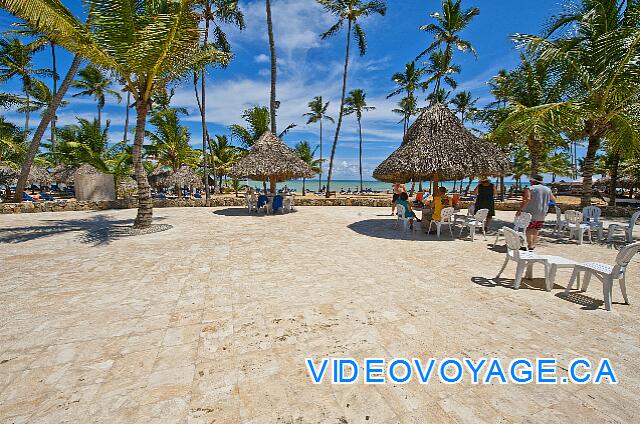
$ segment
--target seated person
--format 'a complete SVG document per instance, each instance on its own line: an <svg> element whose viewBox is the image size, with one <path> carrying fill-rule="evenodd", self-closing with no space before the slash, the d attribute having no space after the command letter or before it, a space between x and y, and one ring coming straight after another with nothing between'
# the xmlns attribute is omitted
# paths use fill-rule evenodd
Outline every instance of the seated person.
<svg viewBox="0 0 640 424"><path fill-rule="evenodd" d="M447 190L444 186L440 186L437 191L426 204L427 208L433 209L432 210L431 220L437 221L441 221L441 213L444 208L451 206L451 202L447 194ZM430 222L427 222L427 229Z"/></svg>
<svg viewBox="0 0 640 424"><path fill-rule="evenodd" d="M410 228L413 228L413 221L415 220L420 221L416 216L412 209L409 199L408 195L405 191L399 195L397 202L396 200L396 205L400 205L404 207L405 215L404 213L404 218L408 218L410 221Z"/></svg>

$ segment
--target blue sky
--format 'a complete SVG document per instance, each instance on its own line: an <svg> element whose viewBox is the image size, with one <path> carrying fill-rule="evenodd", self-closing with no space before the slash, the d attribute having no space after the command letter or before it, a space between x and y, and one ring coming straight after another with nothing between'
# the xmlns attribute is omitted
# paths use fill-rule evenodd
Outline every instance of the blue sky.
<svg viewBox="0 0 640 424"><path fill-rule="evenodd" d="M277 53L279 57L278 98L281 103L278 121L279 129L292 122L299 125L283 139L291 146L302 139L317 145L318 131L317 125L308 125L301 115L307 111L307 103L315 96L320 95L331 102L330 114L335 117L339 106L345 38L343 33L329 40L320 40L319 35L335 22L334 18L324 13L314 0L272 0ZM395 87L390 78L393 73L399 71L431 42L431 36L419 30L419 26L431 22L430 13L440 9L440 0L388 0L388 16L371 18L361 22L368 36L368 53L363 57L353 54L347 89L361 88L366 91L369 105L377 107L363 118L365 175L369 180L373 169L399 145L402 137L402 125L399 116L392 113L400 96L387 100L386 96ZM512 69L518 62L518 53L508 36L514 33L540 33L546 20L563 8L557 0L516 1L500 0L464 0L465 7L477 6L482 10L462 36L472 42L478 53L477 61L471 54L457 53L454 61L462 67L458 90L468 90L484 104L490 100L486 82L502 68ZM233 63L225 70L213 69L208 76L208 122L211 134L227 134L229 124L242 123L241 116L243 110L254 105L267 105L269 94L269 69L264 0L240 2L246 18L247 28L244 32L229 28L228 34L235 55ZM338 147L334 174L336 179L353 179L358 175L357 162L358 146L357 129L354 116L347 116ZM194 147L201 143L200 120L190 80L177 85L173 105L188 108L190 115L183 120L190 128ZM89 98L72 98L70 104L58 113L61 125L75 123L76 117L93 118L96 114L96 104ZM102 118L111 120L110 138L114 142L122 138L125 112L124 105L109 99ZM63 77L70 62L70 55L66 52L60 52L59 72ZM0 25L3 31L15 20L9 15L0 11ZM46 51L37 55L37 66L50 66L50 57ZM81 1L63 0L75 13L82 14ZM19 81L12 81L1 87L4 92L16 92ZM325 129L326 153L334 130L330 123ZM22 115L10 112L5 114L12 121L23 125Z"/></svg>

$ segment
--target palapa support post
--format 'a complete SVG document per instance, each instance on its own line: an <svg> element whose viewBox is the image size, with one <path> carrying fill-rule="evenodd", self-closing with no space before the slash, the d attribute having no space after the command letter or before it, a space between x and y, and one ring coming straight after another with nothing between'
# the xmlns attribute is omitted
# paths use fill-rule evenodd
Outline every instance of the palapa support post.
<svg viewBox="0 0 640 424"><path fill-rule="evenodd" d="M273 194L275 194L277 190L276 185L276 177L274 176L270 176L270 192Z"/></svg>

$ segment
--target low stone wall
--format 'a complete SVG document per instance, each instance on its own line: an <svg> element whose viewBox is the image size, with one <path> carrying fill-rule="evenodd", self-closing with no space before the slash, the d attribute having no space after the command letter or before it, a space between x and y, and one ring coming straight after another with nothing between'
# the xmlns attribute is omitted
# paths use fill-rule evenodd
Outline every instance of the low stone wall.
<svg viewBox="0 0 640 424"><path fill-rule="evenodd" d="M135 199L125 199L112 201L79 201L34 203L30 202L14 203L0 203L0 214L35 213L44 212L79 211L119 209L129 209L138 207ZM338 198L325 198L313 196L297 196L295 201L297 206L349 206L372 207L391 207L391 199L387 198L356 197ZM187 200L175 199L168 200L154 200L154 208L185 207L205 207L205 199L191 199ZM246 205L243 197L213 197L211 201L211 207L240 207ZM612 207L604 206L603 211L603 216L614 217L630 217L637 210L629 207ZM496 209L503 211L516 211L519 206L519 201L496 202ZM581 209L575 205L559 204L560 208L564 211L571 209ZM470 202L462 202L461 207L465 209Z"/></svg>

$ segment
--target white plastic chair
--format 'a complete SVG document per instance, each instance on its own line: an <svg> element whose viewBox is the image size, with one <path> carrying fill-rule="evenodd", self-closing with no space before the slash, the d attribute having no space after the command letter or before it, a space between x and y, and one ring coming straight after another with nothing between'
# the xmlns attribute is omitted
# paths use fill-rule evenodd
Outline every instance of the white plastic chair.
<svg viewBox="0 0 640 424"><path fill-rule="evenodd" d="M465 228L469 228L472 243L474 241L475 233L478 228L482 229L483 235L486 241L486 221L489 211L488 209L481 209L475 213L472 219L467 220L461 228L459 236L461 236Z"/></svg>
<svg viewBox="0 0 640 424"><path fill-rule="evenodd" d="M250 194L245 194L246 206L249 213L250 213L255 210L257 213L257 197L254 192Z"/></svg>
<svg viewBox="0 0 640 424"><path fill-rule="evenodd" d="M467 208L467 213L465 214L454 214L454 225L458 225L457 224L458 217L464 221L471 219L472 219L475 212L475 205L474 203L470 203Z"/></svg>
<svg viewBox="0 0 640 424"><path fill-rule="evenodd" d="M566 220L562 218L562 212L560 208L561 207L555 206L556 217L556 221L554 230L554 234L556 234L559 232L563 232L568 224Z"/></svg>
<svg viewBox="0 0 640 424"><path fill-rule="evenodd" d="M598 240L601 240L603 235L603 224L600 220L602 213L601 207L593 206L588 206L583 208L582 212L583 214L583 223L589 225L591 229L596 228L598 232Z"/></svg>
<svg viewBox="0 0 640 424"><path fill-rule="evenodd" d="M283 213L286 212L290 212L294 210L294 196L291 194L289 194L284 196L283 203Z"/></svg>
<svg viewBox="0 0 640 424"><path fill-rule="evenodd" d="M272 212L272 208L273 196L269 196L268 199L268 201L259 208L258 207L258 212L262 211L263 212L266 214L271 214Z"/></svg>
<svg viewBox="0 0 640 424"><path fill-rule="evenodd" d="M583 213L573 210L566 210L565 215L567 220L567 224L566 228L569 232L569 239L575 237L578 241L579 246L583 243L585 231L589 236L589 241L592 242L591 226L587 224L583 223Z"/></svg>
<svg viewBox="0 0 640 424"><path fill-rule="evenodd" d="M520 234L524 241L526 241L526 230L531 222L532 218L531 214L527 212L522 212L521 214L516 216L513 223L513 230ZM494 247L498 243L500 236L505 235L502 228L498 230L498 233L494 243Z"/></svg>
<svg viewBox="0 0 640 424"><path fill-rule="evenodd" d="M625 234L625 240L629 243L633 243L633 230L635 225L637 221L640 217L640 211L633 213L628 225L614 224L609 225L608 230L607 243L611 245L616 231L623 231Z"/></svg>
<svg viewBox="0 0 640 424"><path fill-rule="evenodd" d="M404 232L405 232L409 229L410 223L411 218L405 218L406 212L404 205L396 204L396 210L397 214L395 228L396 226L397 229L399 221L403 223Z"/></svg>
<svg viewBox="0 0 640 424"><path fill-rule="evenodd" d="M516 272L514 284L514 289L519 289L525 270L534 264L538 263L544 265L545 269L545 281L547 281L548 271L547 263L546 259L541 257L530 251L523 251L519 250L523 247L523 243L519 233L507 227L503 227L504 235L507 249L505 261L496 278L499 278L502 274L510 261L516 262Z"/></svg>
<svg viewBox="0 0 640 424"><path fill-rule="evenodd" d="M437 237L440 238L441 232L441 227L444 225L448 225L451 235L453 238L452 220L455 210L453 207L448 207L441 210L441 218L439 221L431 220L429 226L429 233L434 223L436 225Z"/></svg>
<svg viewBox="0 0 640 424"><path fill-rule="evenodd" d="M587 289L592 275L599 279L603 284L603 293L605 306L606 310L611 310L612 304L611 298L612 294L612 288L614 280L618 280L619 282L623 298L626 304L629 304L626 288L626 269L634 255L640 251L640 242L636 242L626 246L620 250L616 258L615 265L612 266L607 264L592 262L583 263L576 266L570 281L564 293L569 293L574 283L581 273L585 273L584 281L581 290L584 293Z"/></svg>

